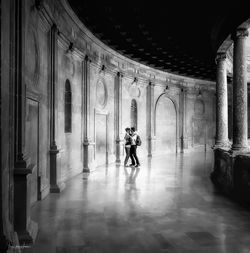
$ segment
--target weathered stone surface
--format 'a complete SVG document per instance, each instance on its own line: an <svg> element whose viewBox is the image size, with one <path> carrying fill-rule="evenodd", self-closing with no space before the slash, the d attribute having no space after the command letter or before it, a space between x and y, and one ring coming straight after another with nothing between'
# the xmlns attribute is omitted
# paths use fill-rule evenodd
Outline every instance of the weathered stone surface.
<svg viewBox="0 0 250 253"><path fill-rule="evenodd" d="M228 145L228 100L227 79L226 57L226 56L227 55L222 53L217 55L216 59L217 65L217 71L216 92L216 117L217 115L216 122L216 146L227 147Z"/></svg>
<svg viewBox="0 0 250 253"><path fill-rule="evenodd" d="M220 148L216 148L214 152L215 157L214 166L214 170L212 174L211 173L211 178L214 183L218 188L222 192L231 197L237 200L246 202L250 202L250 172L249 168L250 164L250 155L246 153L244 154L235 154L235 152L229 151Z"/></svg>
<svg viewBox="0 0 250 253"><path fill-rule="evenodd" d="M247 91L246 58L246 38L248 35L248 31L245 29L238 29L233 37L234 39L234 52L233 61L234 59L233 70L234 75L233 78L233 143L232 148L235 150L243 150L247 148Z"/></svg>
<svg viewBox="0 0 250 253"><path fill-rule="evenodd" d="M30 205L46 197L49 192L58 193L64 188L64 182L82 171L90 171L103 164L122 161L124 153L124 129L137 123L138 132L142 140L142 145L138 150L139 157L155 154L159 151L179 152L182 144L187 149L202 148L213 145L215 131L214 82L198 80L161 71L131 60L109 48L92 35L76 18L65 1L36 1L28 0L23 2L11 0L1 2L1 7L5 14L1 19L1 26L5 31L1 40L1 117L1 153L2 165L1 169L2 209L3 227L7 238L12 241L17 241L14 226L14 212L18 215L17 204L21 203L22 213L20 220L24 227L28 225ZM14 48L14 39L12 34L15 29L13 18L14 13L12 7L18 2L23 12L21 25L24 32L22 46L26 46L27 54L19 48ZM31 169L22 170L30 173L26 181L26 175L22 177L22 184L14 184L13 169L17 146L24 165ZM70 84L71 94L71 131L65 132L65 87L66 81ZM185 85L185 98L180 95L183 82ZM24 202L17 201L14 206L14 199L21 195ZM197 100L199 90L203 91L201 97ZM159 149L162 141L165 145L163 150ZM118 71L123 74L116 81ZM14 69L20 63L20 69ZM149 87L149 80L153 82ZM16 94L17 90L22 92ZM162 101L163 106L159 106Z"/></svg>

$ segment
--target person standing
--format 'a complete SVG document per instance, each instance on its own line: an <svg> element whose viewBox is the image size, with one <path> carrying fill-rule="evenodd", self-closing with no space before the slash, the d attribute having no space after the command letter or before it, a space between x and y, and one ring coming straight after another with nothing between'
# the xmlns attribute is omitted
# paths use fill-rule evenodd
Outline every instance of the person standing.
<svg viewBox="0 0 250 253"><path fill-rule="evenodd" d="M128 160L130 158L130 154L131 144L132 140L130 134L130 128L126 127L128 128L125 128L126 133L124 138L125 142L125 148L126 156L124 161L124 165L126 168Z"/></svg>
<svg viewBox="0 0 250 253"><path fill-rule="evenodd" d="M137 156L137 145L141 145L141 141L139 136L135 130L135 128L133 127L131 127L131 140L130 157L132 162L131 166L139 167L140 165L140 164L139 160Z"/></svg>

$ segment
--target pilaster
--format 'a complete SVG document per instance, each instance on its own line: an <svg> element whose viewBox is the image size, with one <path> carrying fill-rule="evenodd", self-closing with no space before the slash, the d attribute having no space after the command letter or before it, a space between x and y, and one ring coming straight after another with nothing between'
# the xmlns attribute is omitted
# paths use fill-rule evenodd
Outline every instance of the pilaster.
<svg viewBox="0 0 250 253"><path fill-rule="evenodd" d="M188 147L188 141L186 127L186 110L187 96L187 92L186 88L182 87L181 89L180 98L180 121L181 125L180 142L180 152L183 153L185 149L189 148Z"/></svg>
<svg viewBox="0 0 250 253"><path fill-rule="evenodd" d="M118 72L115 78L115 82L114 93L115 94L114 99L114 117L115 135L115 139L116 147L115 145L116 163L118 163L118 165L121 161L120 157L121 155L121 140L120 135L121 135L122 109L122 74L119 72Z"/></svg>
<svg viewBox="0 0 250 253"><path fill-rule="evenodd" d="M83 102L83 149L83 172L88 172L90 171L89 166L89 107L90 101L89 103L90 95L90 62L91 62L88 56L86 55L84 59L82 67L83 67L83 72L82 70L83 75L82 79L83 83L83 92L82 96Z"/></svg>
<svg viewBox="0 0 250 253"><path fill-rule="evenodd" d="M50 156L50 193L60 193L64 187L64 184L60 182L59 175L58 161L58 154L59 152L56 141L56 107L57 95L56 97L57 92L58 70L58 30L57 25L53 24L50 31L50 46L49 44L50 51L50 148L49 152Z"/></svg>
<svg viewBox="0 0 250 253"><path fill-rule="evenodd" d="M30 218L30 198L28 192L28 188L27 175L33 172L27 166L24 156L25 134L25 101L26 97L25 90L24 74L25 68L25 33L25 4L21 1L15 0L13 3L13 28L11 36L13 41L12 47L12 66L11 66L14 90L14 229L17 233L20 244L31 244L35 240L37 229L37 225Z"/></svg>
<svg viewBox="0 0 250 253"><path fill-rule="evenodd" d="M148 151L148 157L152 157L153 149L153 143L154 123L154 83L150 81L149 82L147 88L147 94L146 101L147 105L146 120L147 124L146 129L147 133Z"/></svg>

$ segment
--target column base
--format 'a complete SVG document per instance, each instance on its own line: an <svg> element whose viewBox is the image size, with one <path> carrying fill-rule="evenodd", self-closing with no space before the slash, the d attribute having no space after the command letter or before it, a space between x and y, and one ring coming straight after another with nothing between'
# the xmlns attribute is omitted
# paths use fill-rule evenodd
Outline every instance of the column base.
<svg viewBox="0 0 250 253"><path fill-rule="evenodd" d="M82 146L83 144L83 168L82 172L84 173L88 173L90 172L89 163L89 148L88 148L90 144L88 139L86 138L83 143Z"/></svg>
<svg viewBox="0 0 250 253"><path fill-rule="evenodd" d="M227 150L227 151L231 149L231 145L229 141L225 142L216 142L214 146L213 145L212 149L220 149Z"/></svg>
<svg viewBox="0 0 250 253"><path fill-rule="evenodd" d="M19 243L21 246L24 245L32 245L34 243L34 239L33 238L28 231L17 231L19 242Z"/></svg>
<svg viewBox="0 0 250 253"><path fill-rule="evenodd" d="M181 137L180 140L180 153L184 153L184 151L188 149L188 138L184 137Z"/></svg>
<svg viewBox="0 0 250 253"><path fill-rule="evenodd" d="M244 153L250 152L250 148L247 146L234 145L233 144L232 149L233 152Z"/></svg>
<svg viewBox="0 0 250 253"><path fill-rule="evenodd" d="M11 244L11 242L3 235L1 235L0 238L0 252L6 253L8 251L9 247Z"/></svg>
<svg viewBox="0 0 250 253"><path fill-rule="evenodd" d="M116 138L116 147L115 156L116 156L115 160L116 158L115 162L116 164L120 164L121 162L121 158L120 160L121 154L121 150L122 150L121 146L121 142L122 142L119 137L117 140Z"/></svg>
<svg viewBox="0 0 250 253"><path fill-rule="evenodd" d="M87 167L85 168L83 168L82 172L85 173L89 173L90 171L91 170Z"/></svg>
<svg viewBox="0 0 250 253"><path fill-rule="evenodd" d="M55 145L51 147L50 154L50 193L60 193L64 188L64 184L62 183L56 183L60 180L58 178L57 155L59 154L59 150L58 150L56 145L54 144Z"/></svg>
<svg viewBox="0 0 250 253"><path fill-rule="evenodd" d="M24 245L32 245L35 241L37 236L38 230L38 224L32 220L30 220L29 223L28 227L27 225L27 230L21 231L17 231L17 232L19 243L21 246Z"/></svg>
<svg viewBox="0 0 250 253"><path fill-rule="evenodd" d="M63 191L65 187L65 183L63 182L60 183L55 185L51 185L50 188L50 193L59 193Z"/></svg>

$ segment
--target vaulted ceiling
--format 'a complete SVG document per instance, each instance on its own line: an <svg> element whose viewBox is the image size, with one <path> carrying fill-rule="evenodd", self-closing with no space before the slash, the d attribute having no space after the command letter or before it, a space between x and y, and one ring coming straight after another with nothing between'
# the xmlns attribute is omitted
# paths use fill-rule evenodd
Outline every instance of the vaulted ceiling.
<svg viewBox="0 0 250 253"><path fill-rule="evenodd" d="M248 18L247 8L244 7L222 2L214 4L210 1L199 1L199 3L193 4L189 1L172 3L167 1L163 2L152 1L120 1L112 2L108 1L86 0L68 0L73 10L92 33L107 45L122 54L132 59L149 66L176 74L208 80L215 80L215 55L218 48L222 42L234 29Z"/></svg>

